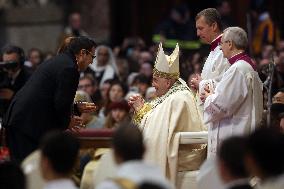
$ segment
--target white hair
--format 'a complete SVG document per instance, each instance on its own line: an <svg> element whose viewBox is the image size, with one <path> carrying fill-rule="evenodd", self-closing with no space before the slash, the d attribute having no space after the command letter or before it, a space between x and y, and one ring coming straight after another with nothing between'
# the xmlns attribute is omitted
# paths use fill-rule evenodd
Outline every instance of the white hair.
<svg viewBox="0 0 284 189"><path fill-rule="evenodd" d="M245 50L247 48L248 44L248 40L246 32L241 28L239 27L229 27L225 29L223 35L224 41L232 41L232 42L238 50L239 49Z"/></svg>

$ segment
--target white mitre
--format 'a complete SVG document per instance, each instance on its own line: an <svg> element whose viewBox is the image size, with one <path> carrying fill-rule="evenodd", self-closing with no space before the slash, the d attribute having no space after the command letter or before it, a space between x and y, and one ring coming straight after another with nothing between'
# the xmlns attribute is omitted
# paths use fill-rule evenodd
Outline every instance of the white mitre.
<svg viewBox="0 0 284 189"><path fill-rule="evenodd" d="M179 79L180 74L179 69L179 47L177 43L176 46L173 52L170 56L166 55L165 54L161 43L160 42L155 64L153 71L153 75L160 77L167 78Z"/></svg>

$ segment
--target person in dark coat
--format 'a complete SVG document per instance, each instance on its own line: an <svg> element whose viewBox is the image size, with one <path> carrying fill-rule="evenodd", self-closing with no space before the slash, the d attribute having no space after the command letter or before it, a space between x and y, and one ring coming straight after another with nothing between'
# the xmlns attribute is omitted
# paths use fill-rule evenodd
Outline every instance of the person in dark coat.
<svg viewBox="0 0 284 189"><path fill-rule="evenodd" d="M70 123L71 109L76 90L78 85L79 77L79 72L85 70L88 66L93 61L96 45L94 41L85 37L75 37L68 41L68 42L57 56L41 64L29 80L13 99L5 116L3 121L3 125L6 130L6 137L8 146L11 152L11 157L15 160L19 162L23 160L28 155L37 148L41 137L50 130L58 129L63 130L67 129Z"/></svg>

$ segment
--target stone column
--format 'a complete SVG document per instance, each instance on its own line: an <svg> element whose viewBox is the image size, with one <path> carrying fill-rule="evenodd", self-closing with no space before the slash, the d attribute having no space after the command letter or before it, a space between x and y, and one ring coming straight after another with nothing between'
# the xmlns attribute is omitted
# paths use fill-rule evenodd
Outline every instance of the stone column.
<svg viewBox="0 0 284 189"><path fill-rule="evenodd" d="M58 39L63 29L63 13L59 7L54 4L47 4L43 6L38 5L36 6L21 6L8 8L4 10L4 28L6 37L5 38L5 42L11 44L18 45L27 50L33 47L36 47L44 51L42 52L51 51L56 52L58 44Z"/></svg>
<svg viewBox="0 0 284 189"><path fill-rule="evenodd" d="M96 40L97 43L108 43L110 39L110 9L109 0L83 0L79 1L75 1L73 7L79 7L82 17L82 26L85 31L92 37Z"/></svg>

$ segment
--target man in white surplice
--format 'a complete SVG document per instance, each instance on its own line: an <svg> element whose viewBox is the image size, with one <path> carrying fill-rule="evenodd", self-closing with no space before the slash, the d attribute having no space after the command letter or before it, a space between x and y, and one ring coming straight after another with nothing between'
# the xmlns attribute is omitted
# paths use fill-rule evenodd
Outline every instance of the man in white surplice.
<svg viewBox="0 0 284 189"><path fill-rule="evenodd" d="M205 92L201 95L201 99L204 103L204 119L205 123L211 123L212 127L208 131L208 150L209 156L215 156L221 142L226 138L235 135L243 135L248 134L255 130L255 129L260 122L262 117L263 107L262 83L256 71L255 65L250 58L245 52L248 42L247 36L244 30L238 27L230 27L225 30L221 40L221 49L224 55L228 60L231 66L224 74L220 82L216 86L214 91L207 87L205 88Z"/></svg>
<svg viewBox="0 0 284 189"><path fill-rule="evenodd" d="M221 40L222 35L222 31L221 16L215 8L207 8L198 13L196 17L196 24L197 34L204 43L211 45L210 50L209 56L207 58L202 70L201 76L197 75L191 80L191 86L197 90L199 94L204 93L204 88L207 84L211 90L214 90L216 83L220 81L224 72L230 67L227 59L223 56L223 52L220 49L219 45ZM203 104L197 96L197 100L200 110L202 116L203 114Z"/></svg>
<svg viewBox="0 0 284 189"><path fill-rule="evenodd" d="M202 123L194 97L191 91L184 81L179 76L179 49L178 44L170 56L165 55L161 44L160 43L153 73L153 88L155 86L157 98L149 102L145 103L141 96L134 96L130 97L129 103L135 110L134 120L143 132L145 141L147 146L147 151L145 155L145 160L155 163L159 165L165 175L174 183L176 179L176 175L178 171L197 170L203 161L206 153L204 145L179 145L180 136L179 132L192 131L202 131L203 129Z"/></svg>

